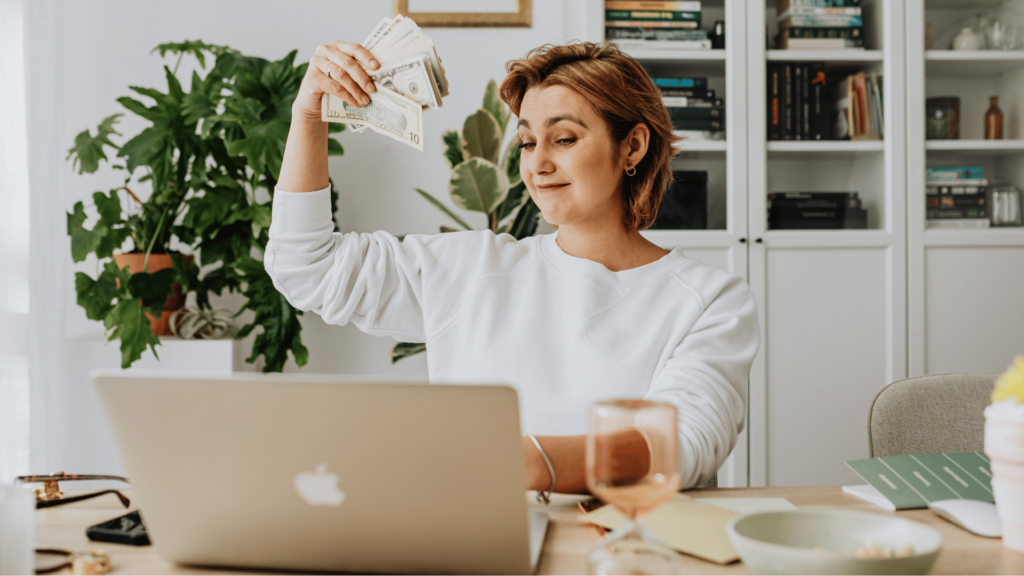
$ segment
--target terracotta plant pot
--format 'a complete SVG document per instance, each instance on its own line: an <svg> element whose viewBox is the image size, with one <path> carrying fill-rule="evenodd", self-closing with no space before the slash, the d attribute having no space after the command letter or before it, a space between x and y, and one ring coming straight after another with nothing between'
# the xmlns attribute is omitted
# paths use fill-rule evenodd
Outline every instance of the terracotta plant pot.
<svg viewBox="0 0 1024 576"><path fill-rule="evenodd" d="M185 303L185 298L180 283L173 283L172 288L175 296L168 296L160 317L156 318L147 312L146 315L150 322L153 333L158 336L167 336L172 335L169 324L170 318L173 313L183 307ZM145 258L145 254L139 253L130 253L128 254L114 254L113 258L118 267L123 269L127 265L132 274L142 271ZM171 268L173 264L170 256L166 254L150 254L148 264L149 273L153 273L166 268ZM190 265L194 259L194 255L184 255L186 265Z"/></svg>

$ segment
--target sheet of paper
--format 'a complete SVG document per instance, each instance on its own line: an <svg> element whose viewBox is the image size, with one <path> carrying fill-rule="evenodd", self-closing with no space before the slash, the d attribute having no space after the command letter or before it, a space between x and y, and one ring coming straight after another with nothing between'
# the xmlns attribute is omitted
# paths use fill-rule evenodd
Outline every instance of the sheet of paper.
<svg viewBox="0 0 1024 576"><path fill-rule="evenodd" d="M783 511L788 510L796 510L797 507L784 498L696 498L695 500L700 502L717 506L738 512L742 514L750 514L758 512Z"/></svg>
<svg viewBox="0 0 1024 576"><path fill-rule="evenodd" d="M678 493L673 499L640 519L641 524L668 545L678 551L720 564L727 564L740 559L727 536L726 525L730 519L740 514L736 511L699 501ZM605 506L581 517L586 521L613 530L628 520L611 506Z"/></svg>

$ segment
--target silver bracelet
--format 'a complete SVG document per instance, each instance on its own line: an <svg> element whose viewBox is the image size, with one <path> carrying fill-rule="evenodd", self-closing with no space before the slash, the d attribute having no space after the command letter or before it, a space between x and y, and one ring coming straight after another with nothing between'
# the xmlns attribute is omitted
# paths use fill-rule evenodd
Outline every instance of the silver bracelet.
<svg viewBox="0 0 1024 576"><path fill-rule="evenodd" d="M546 491L538 491L536 497L539 502L546 504L550 504L550 497L553 491L555 484L555 472L551 461L541 446L536 437L532 435L528 435L540 453L546 464L551 478L551 483L549 489Z"/></svg>

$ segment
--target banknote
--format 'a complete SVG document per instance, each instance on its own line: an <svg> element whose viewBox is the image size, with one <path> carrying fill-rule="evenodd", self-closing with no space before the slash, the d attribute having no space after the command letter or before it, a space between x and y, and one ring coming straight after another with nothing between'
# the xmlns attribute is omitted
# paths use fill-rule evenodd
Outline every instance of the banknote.
<svg viewBox="0 0 1024 576"><path fill-rule="evenodd" d="M421 37L386 54L387 58L392 59L401 59L416 55L422 54L426 56L430 65L430 70L434 77L437 86L442 97L448 96L448 82L443 67L434 47L432 40L426 37Z"/></svg>
<svg viewBox="0 0 1024 576"><path fill-rule="evenodd" d="M332 95L326 93L322 99L322 120L326 122L339 122L355 126L364 126L422 151L423 143L422 107L416 102L384 87L379 87L370 97L371 103L361 108L355 107Z"/></svg>
<svg viewBox="0 0 1024 576"><path fill-rule="evenodd" d="M419 56L388 64L381 69L370 74L371 79L379 86L392 90L420 104L424 110L436 108L442 105L441 96L433 76L430 71L427 56Z"/></svg>

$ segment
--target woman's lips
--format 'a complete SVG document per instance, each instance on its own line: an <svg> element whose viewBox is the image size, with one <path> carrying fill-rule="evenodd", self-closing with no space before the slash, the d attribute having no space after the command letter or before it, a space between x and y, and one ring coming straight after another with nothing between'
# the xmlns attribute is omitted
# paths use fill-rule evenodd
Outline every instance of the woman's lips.
<svg viewBox="0 0 1024 576"><path fill-rule="evenodd" d="M562 189L568 186L568 183L564 183L562 184L558 184L546 185L538 186L538 190L542 192L546 192L558 190Z"/></svg>

